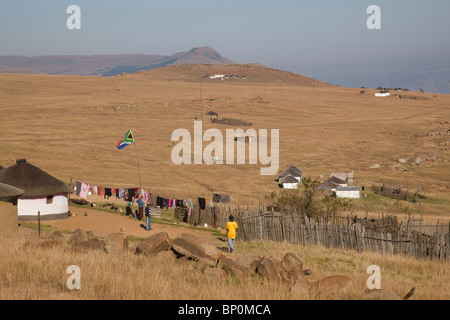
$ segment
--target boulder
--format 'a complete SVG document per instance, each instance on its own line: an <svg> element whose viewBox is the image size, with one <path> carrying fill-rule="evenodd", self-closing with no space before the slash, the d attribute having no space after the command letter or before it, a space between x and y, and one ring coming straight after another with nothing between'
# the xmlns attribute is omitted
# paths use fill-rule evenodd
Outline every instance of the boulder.
<svg viewBox="0 0 450 320"><path fill-rule="evenodd" d="M107 253L112 254L122 253L127 252L129 248L128 239L126 235L122 233L119 232L108 235L104 240L105 244L104 248Z"/></svg>
<svg viewBox="0 0 450 320"><path fill-rule="evenodd" d="M313 289L344 289L351 285L352 283L352 279L346 276L338 275L333 275L314 282L310 282L310 287Z"/></svg>
<svg viewBox="0 0 450 320"><path fill-rule="evenodd" d="M222 254L221 251L212 245L204 243L198 238L190 234L184 233L179 235L174 239L172 247L174 251L191 259L197 261L201 261L213 267L216 266L219 258Z"/></svg>
<svg viewBox="0 0 450 320"><path fill-rule="evenodd" d="M295 284L295 283L299 277L303 277L303 264L301 260L296 256L292 253L286 253L281 262L282 269L278 271L281 271L282 276L285 280L287 282L291 284Z"/></svg>
<svg viewBox="0 0 450 320"><path fill-rule="evenodd" d="M244 255L238 258L237 258L235 262L245 268L250 268L250 267L255 260L260 260L263 258L259 255Z"/></svg>
<svg viewBox="0 0 450 320"><path fill-rule="evenodd" d="M57 231L53 232L50 236L50 239L52 239L56 240L60 242L64 242L66 241L64 236L61 232Z"/></svg>
<svg viewBox="0 0 450 320"><path fill-rule="evenodd" d="M218 266L222 269L228 274L233 277L241 278L245 278L249 275L245 267L244 267L230 259L225 257L223 254L221 257L220 255Z"/></svg>
<svg viewBox="0 0 450 320"><path fill-rule="evenodd" d="M89 241L88 233L85 231L78 228L77 228L70 237L67 242L68 244L72 245L79 242L85 242Z"/></svg>
<svg viewBox="0 0 450 320"><path fill-rule="evenodd" d="M254 264L251 265L255 267L255 272L264 278L272 282L281 282L282 278L277 268L276 261L275 263L273 259L265 258L265 257L260 260L256 260Z"/></svg>
<svg viewBox="0 0 450 320"><path fill-rule="evenodd" d="M213 280L221 280L226 278L227 276L227 274L223 269L219 268L208 268L204 270L203 274L207 277Z"/></svg>
<svg viewBox="0 0 450 320"><path fill-rule="evenodd" d="M156 258L162 259L163 260L167 262L174 262L177 260L177 256L175 254L172 250L165 250L167 251L162 251L156 254Z"/></svg>
<svg viewBox="0 0 450 320"><path fill-rule="evenodd" d="M140 242L136 248L136 253L138 254L155 255L160 252L168 250L171 248L169 237L166 232L161 232L151 236Z"/></svg>
<svg viewBox="0 0 450 320"><path fill-rule="evenodd" d="M190 267L191 265L188 259L185 256L183 257L176 259L175 263L179 266L186 267Z"/></svg>

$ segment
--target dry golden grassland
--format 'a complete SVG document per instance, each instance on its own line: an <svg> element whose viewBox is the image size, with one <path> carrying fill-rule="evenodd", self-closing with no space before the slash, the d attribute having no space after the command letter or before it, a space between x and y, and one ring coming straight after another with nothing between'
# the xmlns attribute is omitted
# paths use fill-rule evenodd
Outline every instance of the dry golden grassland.
<svg viewBox="0 0 450 320"><path fill-rule="evenodd" d="M255 74L253 79L229 81L198 80L208 69L197 66L198 70L186 67L162 69L113 77L98 77L1 74L0 107L0 164L6 167L14 163L16 158L27 158L29 162L65 181L76 180L104 187L137 187L139 183L137 164L139 160L143 188L166 197L184 198L197 196L211 198L213 192L229 193L233 202L256 204L265 200L263 196L278 188L275 176L260 176L261 165L249 165L247 156L245 165L174 165L171 160L171 150L178 142L171 142L171 134L177 128L187 128L193 136L194 118L203 119L203 132L210 128L218 128L224 134L228 126L213 124L202 115L211 110L219 113L221 117L230 117L252 122L254 129L280 129L279 173L291 164L303 170L305 176L325 179L333 172L354 171L359 185L371 186L382 181L401 183L410 187L412 193L420 183L423 193L430 196L423 200L422 212L445 217L449 210L450 168L448 135L426 136L427 132L438 131L444 133L448 128L450 96L410 92L401 94L427 98L422 100L374 97L374 89L360 95L360 89L334 87L318 83L314 89L307 81L301 85L285 77L283 81L264 69L264 81ZM385 199L355 203L354 211L391 212L393 201ZM137 144L118 151L115 146L128 129L132 129ZM397 164L400 157L408 160L402 166L408 171L402 171L389 167ZM419 213L414 206L405 202L411 213ZM416 156L423 160L420 165L412 165ZM375 163L380 164L379 170L368 168Z"/></svg>
<svg viewBox="0 0 450 320"><path fill-rule="evenodd" d="M24 247L25 241L37 239L37 232L25 229L15 233L1 235L0 258L0 299L103 299L198 300L294 300L299 299L314 300L318 299L363 300L368 298L364 293L368 277L367 268L373 264L381 268L381 289L392 290L403 296L413 287L418 287L410 300L450 299L448 264L420 260L399 256L390 256L372 253L359 254L353 251L333 250L315 246L305 247L273 242L261 243L236 243L236 256L247 254L257 254L274 257L280 259L288 252L292 252L302 260L304 269L311 269L312 273L308 278L312 280L332 275L345 275L352 278L353 284L344 291L336 290L311 291L301 294L291 291L288 286L264 281L258 276L242 279L228 277L222 280L212 280L203 275L200 268L181 266L160 257L148 257L134 254L132 250L135 244L131 244L129 253L118 255L109 255L101 251L93 251L87 254L75 253L62 247L33 249ZM81 290L69 290L66 283L69 275L66 268L71 265L78 265L81 271Z"/></svg>

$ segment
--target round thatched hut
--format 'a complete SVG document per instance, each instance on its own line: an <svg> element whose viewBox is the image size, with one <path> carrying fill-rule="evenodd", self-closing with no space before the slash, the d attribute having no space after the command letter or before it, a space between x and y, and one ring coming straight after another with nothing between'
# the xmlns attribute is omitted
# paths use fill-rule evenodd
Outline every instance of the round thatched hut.
<svg viewBox="0 0 450 320"><path fill-rule="evenodd" d="M0 232L10 232L15 231L18 225L18 220L17 203L18 197L24 193L24 190L22 190L6 184L0 183Z"/></svg>
<svg viewBox="0 0 450 320"><path fill-rule="evenodd" d="M45 172L33 165L26 162L26 159L18 159L16 164L0 171L0 182L24 190L23 194L19 196L17 201L18 221L37 220L39 211L42 220L48 220L64 218L68 216L69 209L68 204L68 194L75 192L69 185Z"/></svg>

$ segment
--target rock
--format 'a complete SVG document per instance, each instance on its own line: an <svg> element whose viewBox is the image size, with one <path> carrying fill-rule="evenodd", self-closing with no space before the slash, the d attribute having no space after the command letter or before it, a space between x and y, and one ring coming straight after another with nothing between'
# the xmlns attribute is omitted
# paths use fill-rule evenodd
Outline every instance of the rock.
<svg viewBox="0 0 450 320"><path fill-rule="evenodd" d="M220 250L210 244L202 243L199 238L187 233L184 233L179 235L174 239L172 247L176 252L183 255L196 261L202 261L209 265L213 267L217 265L218 260L222 253Z"/></svg>
<svg viewBox="0 0 450 320"><path fill-rule="evenodd" d="M372 165L368 168L372 169L376 169L380 167L381 166L377 163L376 163Z"/></svg>
<svg viewBox="0 0 450 320"><path fill-rule="evenodd" d="M162 259L163 260L167 262L174 262L177 260L177 256L175 254L172 250L165 250L167 251L162 251L156 254L156 258Z"/></svg>
<svg viewBox="0 0 450 320"><path fill-rule="evenodd" d="M191 265L190 263L186 257L182 257L177 259L176 259L175 263L179 266L186 267L190 267Z"/></svg>
<svg viewBox="0 0 450 320"><path fill-rule="evenodd" d="M237 258L235 262L245 268L249 268L253 262L253 261L257 260L261 260L262 257L259 255L245 255L238 258Z"/></svg>
<svg viewBox="0 0 450 320"><path fill-rule="evenodd" d="M395 292L390 290L380 290L376 289L370 290L369 289L365 291L367 298L374 300L402 300L402 296L401 296Z"/></svg>
<svg viewBox="0 0 450 320"><path fill-rule="evenodd" d="M126 235L118 232L119 233L113 233L104 238L105 246L104 248L107 253L112 254L123 253L128 251L129 247L128 239Z"/></svg>
<svg viewBox="0 0 450 320"><path fill-rule="evenodd" d="M208 268L204 270L203 274L207 277L213 280L222 280L226 278L227 277L227 273L223 269L219 268Z"/></svg>
<svg viewBox="0 0 450 320"><path fill-rule="evenodd" d="M64 236L61 232L57 231L56 231L51 234L50 238L56 240L60 242L64 242L66 241Z"/></svg>
<svg viewBox="0 0 450 320"><path fill-rule="evenodd" d="M79 242L85 242L89 241L88 233L85 231L80 229L76 229L70 237L67 242L68 244L72 245Z"/></svg>
<svg viewBox="0 0 450 320"><path fill-rule="evenodd" d="M310 287L313 289L344 289L351 285L352 283L352 279L346 276L336 275L332 276L330 276L317 281L313 282L310 283Z"/></svg>
<svg viewBox="0 0 450 320"><path fill-rule="evenodd" d="M307 295L310 287L310 284L308 280L307 280L303 277L298 277L294 284L291 288L291 291L298 295L302 296Z"/></svg>
<svg viewBox="0 0 450 320"><path fill-rule="evenodd" d="M290 283L293 284L296 282L299 277L303 277L303 264L297 256L296 256L292 253L286 253L281 262L281 266L282 266L285 274L284 278Z"/></svg>
<svg viewBox="0 0 450 320"><path fill-rule="evenodd" d="M168 234L165 232L161 232L151 236L140 242L136 248L136 253L138 254L155 255L160 252L164 251L169 250L171 246Z"/></svg>
<svg viewBox="0 0 450 320"><path fill-rule="evenodd" d="M222 269L228 274L233 277L241 278L245 278L249 275L247 271L244 267L230 259L225 257L223 254L221 257L220 255L218 266Z"/></svg>
<svg viewBox="0 0 450 320"><path fill-rule="evenodd" d="M420 157L416 157L414 161L414 164L418 164L422 163L422 159Z"/></svg>
<svg viewBox="0 0 450 320"><path fill-rule="evenodd" d="M407 163L407 160L402 158L398 159L397 158L397 162L402 163Z"/></svg>
<svg viewBox="0 0 450 320"><path fill-rule="evenodd" d="M264 278L272 282L281 282L282 279L280 274L278 270L277 271L276 263L271 259L267 258L263 258L259 261L256 261L256 266L255 270L257 274L258 274Z"/></svg>

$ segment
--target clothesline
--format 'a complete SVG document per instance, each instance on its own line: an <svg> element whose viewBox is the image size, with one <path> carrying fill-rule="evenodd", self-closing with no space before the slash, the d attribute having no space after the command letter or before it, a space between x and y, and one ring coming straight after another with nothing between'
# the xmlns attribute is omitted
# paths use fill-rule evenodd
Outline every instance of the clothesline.
<svg viewBox="0 0 450 320"><path fill-rule="evenodd" d="M78 181L76 181L74 188L76 195L84 199L92 195L97 195L107 197L111 197L116 196L116 199L122 199L128 202L132 202L134 198L141 196L145 202L149 203L153 207L167 208L172 207L180 207L187 206L189 217L193 208L194 202L192 198L185 199L167 198L156 195L142 188L139 194L139 188L113 188L101 187ZM204 210L208 204L212 206L212 201L208 199L199 197L198 202L200 209Z"/></svg>

